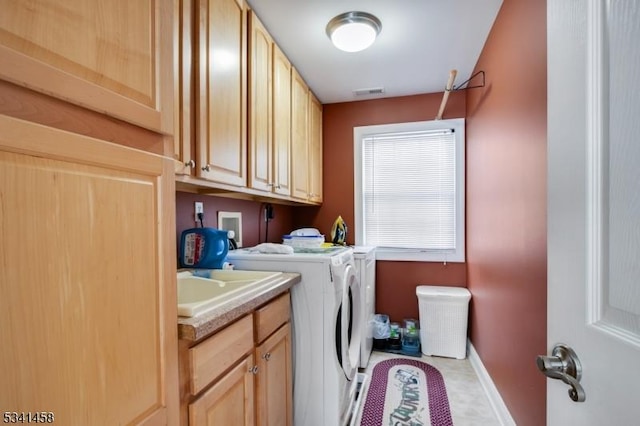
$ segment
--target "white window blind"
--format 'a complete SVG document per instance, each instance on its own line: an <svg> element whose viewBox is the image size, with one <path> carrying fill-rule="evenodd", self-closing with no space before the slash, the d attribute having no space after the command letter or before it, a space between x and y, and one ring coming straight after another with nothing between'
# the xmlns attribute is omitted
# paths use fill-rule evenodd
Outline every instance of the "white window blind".
<svg viewBox="0 0 640 426"><path fill-rule="evenodd" d="M427 253L427 259L422 256L403 258L393 257L399 260L442 260L462 261L464 257L464 234L463 195L464 181L463 166L463 153L457 152L465 146L458 139L464 138L463 119L462 130L442 124L436 129L433 124L425 129L375 132L362 135L360 142L361 155L360 188L360 216L355 224L362 227L358 233L362 237L358 244L371 245L390 251L410 252Z"/></svg>

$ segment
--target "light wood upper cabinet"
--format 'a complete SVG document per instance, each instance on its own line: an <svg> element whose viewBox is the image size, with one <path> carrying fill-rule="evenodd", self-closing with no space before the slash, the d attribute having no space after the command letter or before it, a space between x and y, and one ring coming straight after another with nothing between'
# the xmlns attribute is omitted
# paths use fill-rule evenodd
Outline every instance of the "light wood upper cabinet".
<svg viewBox="0 0 640 426"><path fill-rule="evenodd" d="M292 118L291 130L292 144L292 184L291 197L298 199L307 200L309 193L308 159L309 153L309 101L308 88L305 82L296 69L292 68L291 104Z"/></svg>
<svg viewBox="0 0 640 426"><path fill-rule="evenodd" d="M175 110L177 115L176 120L177 127L175 132L174 145L175 173L179 175L193 175L197 166L195 152L195 107L194 103L196 70L194 30L196 26L195 15L196 0L179 0L178 36L179 50L180 54L178 60L178 75L176 87L177 94Z"/></svg>
<svg viewBox="0 0 640 426"><path fill-rule="evenodd" d="M309 182L309 200L320 204L323 200L323 191L322 174L323 162L322 151L323 147L322 140L322 105L313 94L309 91Z"/></svg>
<svg viewBox="0 0 640 426"><path fill-rule="evenodd" d="M314 203L321 203L323 198L322 185L322 106L296 70L292 67L292 92L291 96L292 102L291 108L292 112L292 166L292 186L291 197Z"/></svg>
<svg viewBox="0 0 640 426"><path fill-rule="evenodd" d="M177 424L178 412L175 247L175 196L172 161L164 157L0 115L0 255L3 265L0 269L0 335L3 341L0 350L0 399L4 410L20 412L49 411L55 414L55 423L68 425Z"/></svg>
<svg viewBox="0 0 640 426"><path fill-rule="evenodd" d="M274 192L281 195L289 196L291 192L291 65L288 59L275 43L273 49L273 136L274 154L273 158Z"/></svg>
<svg viewBox="0 0 640 426"><path fill-rule="evenodd" d="M196 169L199 177L221 183L244 187L247 183L247 133L246 129L247 99L247 15L244 0L199 0L196 16L197 27L197 58L198 66L196 84L196 147L198 162Z"/></svg>
<svg viewBox="0 0 640 426"><path fill-rule="evenodd" d="M173 72L175 61L173 45L175 1L115 0L95 2L80 0L4 0L1 7L0 20L0 78L106 114L148 129L168 134L173 133Z"/></svg>
<svg viewBox="0 0 640 426"><path fill-rule="evenodd" d="M274 186L273 179L272 104L272 51L273 41L265 28L253 11L249 15L249 165L249 187L270 192Z"/></svg>
<svg viewBox="0 0 640 426"><path fill-rule="evenodd" d="M260 190L290 196L290 174L291 92L291 66L287 58L277 46L255 14L251 11L249 21L250 34L249 45L250 67L249 82L249 187Z"/></svg>
<svg viewBox="0 0 640 426"><path fill-rule="evenodd" d="M288 203L318 204L322 202L322 107L256 15L242 0L180 0L181 15L179 28L181 52L179 87L179 129L174 151L176 174L180 183L218 189L249 198L266 198Z"/></svg>

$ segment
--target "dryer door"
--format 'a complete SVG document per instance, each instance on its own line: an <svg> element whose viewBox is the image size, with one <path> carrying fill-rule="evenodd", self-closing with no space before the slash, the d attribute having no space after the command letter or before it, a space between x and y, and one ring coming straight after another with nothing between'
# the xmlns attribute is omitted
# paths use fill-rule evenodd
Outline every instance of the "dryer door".
<svg viewBox="0 0 640 426"><path fill-rule="evenodd" d="M360 345L362 333L360 285L357 277L355 268L353 264L349 263L345 265L342 286L342 293L341 304L338 316L336 335L336 351L346 378L351 381L355 378L359 364L360 352Z"/></svg>

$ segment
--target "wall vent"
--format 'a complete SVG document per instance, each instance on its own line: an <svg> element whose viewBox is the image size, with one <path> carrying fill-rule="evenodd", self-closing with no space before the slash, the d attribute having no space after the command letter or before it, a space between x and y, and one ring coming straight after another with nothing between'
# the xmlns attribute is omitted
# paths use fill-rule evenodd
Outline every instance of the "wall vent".
<svg viewBox="0 0 640 426"><path fill-rule="evenodd" d="M354 95L356 96L371 95L380 94L384 93L384 87L375 87L377 88L372 88L358 89L353 91Z"/></svg>

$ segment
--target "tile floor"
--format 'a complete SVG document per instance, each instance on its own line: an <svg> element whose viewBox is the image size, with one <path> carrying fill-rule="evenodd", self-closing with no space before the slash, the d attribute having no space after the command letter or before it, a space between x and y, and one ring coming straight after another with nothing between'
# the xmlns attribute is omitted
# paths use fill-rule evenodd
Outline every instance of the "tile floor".
<svg viewBox="0 0 640 426"><path fill-rule="evenodd" d="M444 378L454 426L501 426L492 409L489 401L475 372L468 359L460 360L442 357L432 357L423 355L420 360L438 369ZM377 362L391 358L402 357L402 355L373 351L365 372L369 374ZM414 357L405 357L411 359L418 359Z"/></svg>

